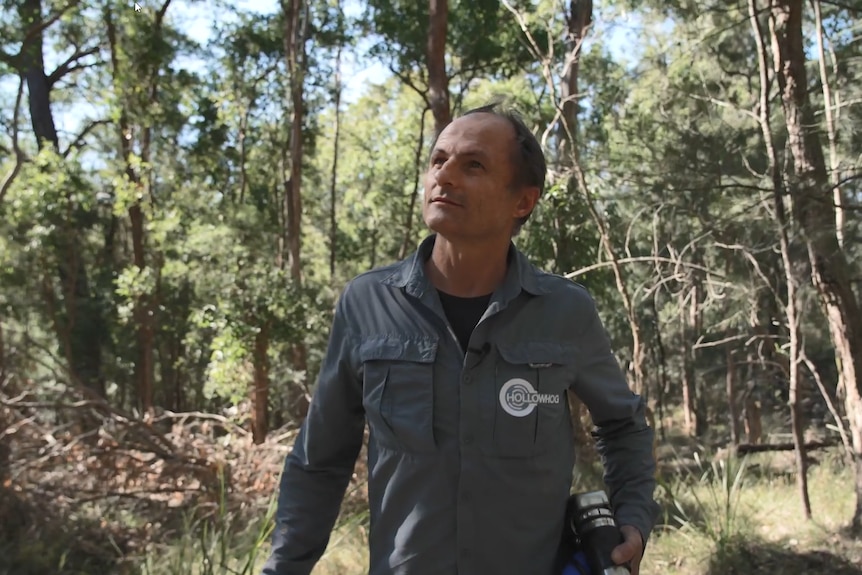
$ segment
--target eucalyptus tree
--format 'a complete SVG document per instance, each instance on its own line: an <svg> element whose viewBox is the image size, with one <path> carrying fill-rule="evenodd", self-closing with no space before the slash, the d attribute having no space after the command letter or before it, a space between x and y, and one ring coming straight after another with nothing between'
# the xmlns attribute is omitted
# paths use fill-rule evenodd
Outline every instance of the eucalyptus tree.
<svg viewBox="0 0 862 575"><path fill-rule="evenodd" d="M827 317L843 384L847 414L850 424L856 475L856 491L857 501L852 522L854 529L862 531L862 311L851 281L851 268L838 240L833 195L813 106L809 95L803 34L803 2L799 0L770 0L770 35L774 49L773 56L793 163L793 175L789 189L793 202L794 214L802 229L811 267L812 281L818 292Z"/></svg>
<svg viewBox="0 0 862 575"><path fill-rule="evenodd" d="M430 0L426 2L385 1L371 0L367 3L366 25L379 39L372 49L370 54L383 60L394 74L422 97L435 120L434 132L438 132L451 120L453 108L458 109L460 100L473 80L484 75L501 77L513 72L517 63L525 61L527 54L517 36L517 29L498 2L493 0L465 1Z"/></svg>
<svg viewBox="0 0 862 575"><path fill-rule="evenodd" d="M189 43L165 21L172 1L167 0L150 12L140 14L123 7L106 4L103 12L110 66L111 95L108 104L111 117L116 158L111 164L122 176L113 189L114 213L127 216L133 259L120 276L121 288L132 309L132 323L136 333L135 354L133 364L138 404L144 412L154 408L157 324L161 317L158 300L161 289L161 271L165 258L157 239L152 237L151 221L167 215L162 210L176 192L174 184L159 167L161 162L171 157L171 141L188 120L178 108L186 87L193 80L183 71L173 72L171 65L177 56Z"/></svg>
<svg viewBox="0 0 862 575"><path fill-rule="evenodd" d="M98 63L99 43L91 35L94 31L82 15L89 6L80 2L63 3L38 0L9 1L2 5L0 59L5 80L17 75L19 84L11 126L11 144L14 162L0 189L0 207L5 217L18 216L9 230L13 249L24 249L20 256L36 269L18 286L34 294L42 294L36 308L42 324L50 326L55 342L53 347L61 358L59 368L67 372L72 381L101 396L106 392L103 371L104 311L98 286L94 285L93 261L89 259L87 234L94 221L93 194L86 183L75 154L89 127L67 141L58 131L56 117L57 91L62 82L73 82L77 72ZM22 98L25 92L32 138L24 140L19 132ZM59 57L57 65L48 68L45 53L61 42L68 46ZM21 321L25 313L14 312Z"/></svg>

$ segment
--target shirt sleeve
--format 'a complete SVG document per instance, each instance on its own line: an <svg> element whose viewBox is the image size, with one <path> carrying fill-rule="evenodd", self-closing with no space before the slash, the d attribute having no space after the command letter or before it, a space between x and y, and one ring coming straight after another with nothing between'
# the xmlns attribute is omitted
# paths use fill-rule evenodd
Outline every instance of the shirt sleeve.
<svg viewBox="0 0 862 575"><path fill-rule="evenodd" d="M593 436L604 467L604 478L617 521L621 525L631 525L637 528L646 542L659 514L659 507L653 497L656 485L655 476L656 465L653 454L654 431L646 423L644 402L641 397L632 392L612 351L610 342L592 298L588 298L588 304L583 315L585 327L578 338L579 368L575 391L589 410L594 424Z"/></svg>
<svg viewBox="0 0 862 575"><path fill-rule="evenodd" d="M326 353L308 413L291 452L286 458L280 483L271 554L263 568L262 575L309 575L325 550L361 447L364 428L364 413L362 401L362 385L356 360L356 342L349 328L344 311L344 294L337 304Z"/></svg>

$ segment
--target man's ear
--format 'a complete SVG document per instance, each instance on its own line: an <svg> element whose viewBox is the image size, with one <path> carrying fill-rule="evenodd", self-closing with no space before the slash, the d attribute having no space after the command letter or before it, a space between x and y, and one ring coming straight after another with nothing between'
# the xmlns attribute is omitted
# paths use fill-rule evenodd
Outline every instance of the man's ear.
<svg viewBox="0 0 862 575"><path fill-rule="evenodd" d="M524 186L519 192L519 201L517 202L513 216L517 219L529 215L533 210L539 198L539 188L534 186Z"/></svg>

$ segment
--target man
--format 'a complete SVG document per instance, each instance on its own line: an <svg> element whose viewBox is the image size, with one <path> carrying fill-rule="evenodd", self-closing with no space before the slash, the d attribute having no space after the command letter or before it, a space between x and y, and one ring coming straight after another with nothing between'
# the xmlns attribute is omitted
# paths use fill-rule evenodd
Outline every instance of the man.
<svg viewBox="0 0 862 575"><path fill-rule="evenodd" d="M425 182L423 216L433 234L405 261L361 275L348 284L337 305L329 344L311 407L282 474L272 552L263 575L308 575L325 549L361 446L365 421L369 427L370 575L548 575L560 573L564 516L575 456L565 391L571 388L590 409L612 502L626 541L614 550L616 563L630 563L635 573L655 516L652 434L644 419L642 401L630 391L614 358L592 299L580 285L535 269L510 241L531 213L544 187L545 161L537 140L517 117L490 106L471 111L447 126L435 141Z"/></svg>

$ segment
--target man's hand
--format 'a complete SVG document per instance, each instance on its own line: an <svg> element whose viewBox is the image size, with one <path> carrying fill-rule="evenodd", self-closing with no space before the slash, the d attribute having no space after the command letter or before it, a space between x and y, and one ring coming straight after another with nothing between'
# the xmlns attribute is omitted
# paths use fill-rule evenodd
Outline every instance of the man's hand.
<svg viewBox="0 0 862 575"><path fill-rule="evenodd" d="M611 560L618 565L629 563L630 567L631 575L638 575L639 571L639 566L644 549L644 543L639 530L632 526L623 524L620 528L625 541L613 549L611 556Z"/></svg>

